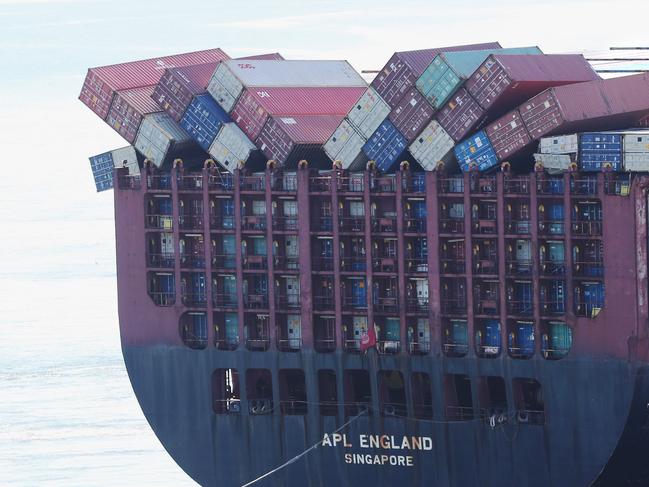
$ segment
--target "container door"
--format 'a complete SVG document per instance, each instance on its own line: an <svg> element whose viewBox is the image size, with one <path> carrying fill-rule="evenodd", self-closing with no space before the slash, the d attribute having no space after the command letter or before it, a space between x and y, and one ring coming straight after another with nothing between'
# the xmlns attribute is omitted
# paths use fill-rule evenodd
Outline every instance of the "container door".
<svg viewBox="0 0 649 487"><path fill-rule="evenodd" d="M204 303L206 300L206 289L205 274L194 274L192 280L192 291L194 298L194 303Z"/></svg>
<svg viewBox="0 0 649 487"><path fill-rule="evenodd" d="M426 306L428 302L429 293L428 280L421 279L416 281L416 288L417 298L419 306Z"/></svg>
<svg viewBox="0 0 649 487"><path fill-rule="evenodd" d="M428 319L424 318L418 318L417 321L416 333L418 346L420 351L427 352L429 351L430 339L430 330L429 323Z"/></svg>
<svg viewBox="0 0 649 487"><path fill-rule="evenodd" d="M565 313L565 285L564 281L554 281L551 287L552 294L550 299L555 302L554 306L554 312L559 313Z"/></svg>
<svg viewBox="0 0 649 487"><path fill-rule="evenodd" d="M532 312L532 284L529 282L516 282L516 294L515 298L518 302L520 306L519 311L522 314L527 314Z"/></svg>
<svg viewBox="0 0 649 487"><path fill-rule="evenodd" d="M527 240L516 240L516 261L529 262L531 259L531 242Z"/></svg>
<svg viewBox="0 0 649 487"><path fill-rule="evenodd" d="M238 343L238 315L235 313L227 313L224 315L225 325L225 335L226 343L231 345Z"/></svg>
<svg viewBox="0 0 649 487"><path fill-rule="evenodd" d="M531 356L534 352L534 326L530 323L518 323L515 328L513 341L510 345L514 352L526 356Z"/></svg>
<svg viewBox="0 0 649 487"><path fill-rule="evenodd" d="M301 319L300 315L287 315L287 332L288 344L289 348L294 349L301 349Z"/></svg>
<svg viewBox="0 0 649 487"><path fill-rule="evenodd" d="M299 279L296 277L286 277L286 284L287 302L289 306L299 306L300 289L299 288Z"/></svg>
<svg viewBox="0 0 649 487"><path fill-rule="evenodd" d="M495 354L499 353L501 345L500 323L495 320L489 320L485 322L483 339L484 353Z"/></svg>
<svg viewBox="0 0 649 487"><path fill-rule="evenodd" d="M173 265L173 256L175 252L174 247L173 233L160 233L160 252L162 255L160 260L167 265Z"/></svg>
<svg viewBox="0 0 649 487"><path fill-rule="evenodd" d="M320 240L321 244L321 257L324 258L332 258L333 256L333 239L328 238L326 239L322 239Z"/></svg>
<svg viewBox="0 0 649 487"><path fill-rule="evenodd" d="M468 344L468 335L467 322L463 320L451 320L451 343L456 346L456 351L460 352L465 351Z"/></svg>
<svg viewBox="0 0 649 487"><path fill-rule="evenodd" d="M361 308L366 307L367 303L367 291L364 279L353 279L352 282L352 306Z"/></svg>
<svg viewBox="0 0 649 487"><path fill-rule="evenodd" d="M158 274L156 275L159 288L160 292L167 294L175 294L175 283L174 274Z"/></svg>
<svg viewBox="0 0 649 487"><path fill-rule="evenodd" d="M364 316L354 316L353 319L353 339L352 348L356 349L360 349L360 344L362 336L367 333L368 328L367 323L367 318Z"/></svg>
<svg viewBox="0 0 649 487"><path fill-rule="evenodd" d="M222 199L221 202L222 227L226 229L230 229L234 228L234 201L231 199Z"/></svg>
<svg viewBox="0 0 649 487"><path fill-rule="evenodd" d="M267 255L266 237L255 237L252 239L253 243L253 251L254 255L258 255L265 256Z"/></svg>
<svg viewBox="0 0 649 487"><path fill-rule="evenodd" d="M564 233L564 207L562 203L552 203L548 205L548 214L550 222L549 225L549 234L559 235Z"/></svg>
<svg viewBox="0 0 649 487"><path fill-rule="evenodd" d="M289 228L293 228L297 223L297 217L298 213L297 202L293 200L285 200L283 203L283 211L286 218L286 223Z"/></svg>
<svg viewBox="0 0 649 487"><path fill-rule="evenodd" d="M237 293L236 286L236 276L225 276L223 279L223 293L230 302L235 301Z"/></svg>
<svg viewBox="0 0 649 487"><path fill-rule="evenodd" d="M604 304L604 285L601 283L584 283L584 289L583 293L584 297L584 302L586 309L586 316L594 318L601 310Z"/></svg>
<svg viewBox="0 0 649 487"><path fill-rule="evenodd" d="M266 215L266 204L265 200L253 200L252 210L252 214L257 216L261 216Z"/></svg>
<svg viewBox="0 0 649 487"><path fill-rule="evenodd" d="M207 341L207 317L205 313L194 313L196 314L191 314L192 318L192 323L194 338L199 341Z"/></svg>
<svg viewBox="0 0 649 487"><path fill-rule="evenodd" d="M385 323L385 338L384 351L398 351L400 344L400 322L399 318L386 318Z"/></svg>
<svg viewBox="0 0 649 487"><path fill-rule="evenodd" d="M235 268L236 264L236 241L234 235L222 235L222 246L224 258L224 268Z"/></svg>
<svg viewBox="0 0 649 487"><path fill-rule="evenodd" d="M414 217L419 220L426 220L427 214L426 204L425 201L418 201L418 200L412 202L412 206L413 212Z"/></svg>
<svg viewBox="0 0 649 487"><path fill-rule="evenodd" d="M561 241L552 241L548 243L548 257L549 261L555 264L564 264L564 243Z"/></svg>
<svg viewBox="0 0 649 487"><path fill-rule="evenodd" d="M172 200L168 197L157 199L158 205L158 210L160 215L160 228L167 229L171 229L173 225L173 219Z"/></svg>

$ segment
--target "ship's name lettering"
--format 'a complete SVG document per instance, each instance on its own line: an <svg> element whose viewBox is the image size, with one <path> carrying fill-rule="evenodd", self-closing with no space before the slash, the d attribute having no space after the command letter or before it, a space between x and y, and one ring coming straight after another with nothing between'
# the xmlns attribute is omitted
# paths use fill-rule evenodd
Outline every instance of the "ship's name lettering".
<svg viewBox="0 0 649 487"><path fill-rule="evenodd" d="M356 447L364 449L382 450L386 453L345 453L344 458L345 463L359 465L383 465L413 467L414 463L414 456L405 454L396 454L392 452L398 450L404 453L408 451L430 451L433 447L432 438L423 436L404 436L360 434L355 442L346 434L338 433L324 434L321 444L324 447L335 447L339 446L348 449Z"/></svg>

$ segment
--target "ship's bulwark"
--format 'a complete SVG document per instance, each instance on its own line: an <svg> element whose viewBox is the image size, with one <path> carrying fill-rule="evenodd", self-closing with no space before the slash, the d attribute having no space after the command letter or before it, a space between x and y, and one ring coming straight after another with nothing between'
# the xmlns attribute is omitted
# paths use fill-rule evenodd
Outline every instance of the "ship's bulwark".
<svg viewBox="0 0 649 487"><path fill-rule="evenodd" d="M316 369L333 369L341 377L343 368L368 367L374 378L378 367L409 371L429 372L435 390L441 391L444 373L464 373L473 378L493 374L504 377L510 398L513 377L534 377L543 384L546 420L543 426L519 423L513 414L504 425L491 428L487 421L446 422L442 397L433 397L434 419L430 421L373 415L359 417L341 431L348 445L322 446L254 485L263 486L370 486L427 485L439 487L589 486L599 476L619 443L624 452L616 452L616 456L630 455L629 445L638 447L645 440L640 428L649 397L647 373L622 360L565 359L550 364L526 361L459 359L378 357L372 351L367 357L306 353L282 356L282 368L300 368L305 370L307 397L317 398ZM216 368L236 368L241 371L251 367L270 368L276 384L280 358L279 353L250 354L192 350L163 345L146 347L124 346L123 351L129 375L143 411L160 440L179 465L201 485L225 487L245 484L296 456L345 423L340 406L338 417L321 417L316 403L309 404L307 416L272 414L251 417L243 407L240 414L213 414L210 386L211 374ZM432 449L416 450L361 448L361 435L390 435L400 444L403 436L431 438ZM613 485L647 485L640 483L625 483L626 477L638 479L642 472L624 468L624 463L612 461L597 487ZM383 465L357 465L346 463L346 454L377 455ZM411 457L412 466L389 465L390 456ZM279 404L279 391L274 389L274 404ZM242 389L242 405L247 403ZM634 403L635 413L628 415Z"/></svg>

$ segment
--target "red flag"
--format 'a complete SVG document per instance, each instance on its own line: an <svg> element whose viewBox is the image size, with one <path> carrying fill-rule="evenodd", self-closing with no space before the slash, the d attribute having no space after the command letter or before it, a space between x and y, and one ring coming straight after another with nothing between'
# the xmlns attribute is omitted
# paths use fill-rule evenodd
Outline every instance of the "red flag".
<svg viewBox="0 0 649 487"><path fill-rule="evenodd" d="M377 342L376 331L374 325L368 327L367 331L361 335L360 348L361 352L364 352L371 347L375 347Z"/></svg>

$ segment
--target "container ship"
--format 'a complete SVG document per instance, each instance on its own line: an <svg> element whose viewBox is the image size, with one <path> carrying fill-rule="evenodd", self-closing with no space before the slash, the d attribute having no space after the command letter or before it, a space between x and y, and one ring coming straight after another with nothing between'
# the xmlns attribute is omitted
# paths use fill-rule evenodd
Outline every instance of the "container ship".
<svg viewBox="0 0 649 487"><path fill-rule="evenodd" d="M649 484L649 301L647 277L649 158L649 74L602 79L582 56L545 54L537 47L507 48L491 43L396 52L369 85L347 62L286 60L278 53L234 60L218 49L90 69L79 98L131 144L90 158L98 191L114 188L119 319L123 354L132 386L146 418L169 454L192 479L204 486L432 485L437 486L616 486Z"/></svg>

